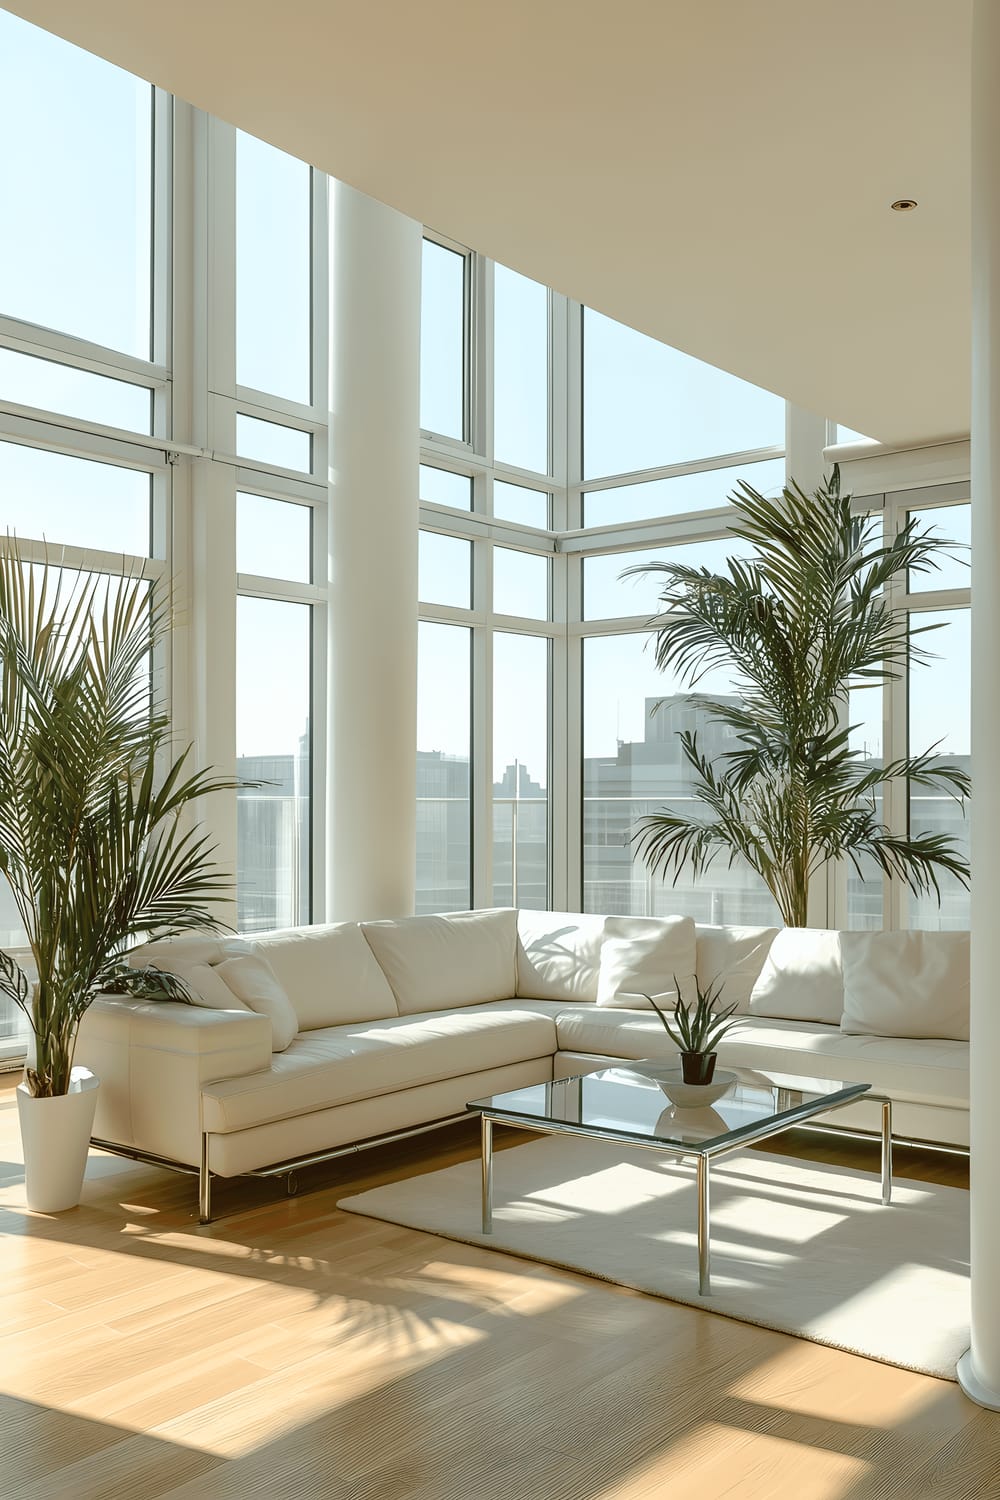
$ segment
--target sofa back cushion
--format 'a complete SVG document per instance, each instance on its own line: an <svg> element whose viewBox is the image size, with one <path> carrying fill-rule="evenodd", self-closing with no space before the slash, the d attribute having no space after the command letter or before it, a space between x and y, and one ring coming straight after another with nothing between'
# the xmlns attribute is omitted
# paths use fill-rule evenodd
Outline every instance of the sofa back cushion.
<svg viewBox="0 0 1000 1500"><path fill-rule="evenodd" d="M720 980L723 984L719 1005L736 1004L738 1014L747 1014L752 989L760 975L775 937L780 929L774 927L720 926L698 924L696 928L697 951L696 976L703 988Z"/></svg>
<svg viewBox="0 0 1000 1500"><path fill-rule="evenodd" d="M515 992L516 912L512 909L487 909L362 923L360 929L392 990L400 1015L458 1008L512 997Z"/></svg>
<svg viewBox="0 0 1000 1500"><path fill-rule="evenodd" d="M266 1015L272 1024L272 1052L282 1052L291 1044L299 1030L297 1015L287 994L268 963L261 955L248 952L227 957L214 971L231 991L238 1001L257 1014Z"/></svg>
<svg viewBox="0 0 1000 1500"><path fill-rule="evenodd" d="M969 1041L969 932L913 932L843 932L841 938L845 999L841 1030L847 1034L922 1039L930 1038Z"/></svg>
<svg viewBox="0 0 1000 1500"><path fill-rule="evenodd" d="M253 936L248 942L268 963L295 1010L300 1031L353 1022L384 1019L398 1014L393 994L357 924L343 923L281 930Z"/></svg>
<svg viewBox="0 0 1000 1500"><path fill-rule="evenodd" d="M517 912L517 994L524 997L577 1003L597 1001L603 931L606 920L605 916L572 914L545 911L521 910Z"/></svg>
<svg viewBox="0 0 1000 1500"><path fill-rule="evenodd" d="M634 1009L652 1009L646 995L652 996L661 1007L674 1007L677 998L675 977L686 1000L693 1002L696 955L695 924L689 916L671 916L662 918L610 917L605 919L601 948L597 995L598 1006Z"/></svg>
<svg viewBox="0 0 1000 1500"><path fill-rule="evenodd" d="M840 952L840 934L832 930L786 927L778 931L771 945L760 974L752 987L749 1004L749 1014L838 1025L845 1005Z"/></svg>

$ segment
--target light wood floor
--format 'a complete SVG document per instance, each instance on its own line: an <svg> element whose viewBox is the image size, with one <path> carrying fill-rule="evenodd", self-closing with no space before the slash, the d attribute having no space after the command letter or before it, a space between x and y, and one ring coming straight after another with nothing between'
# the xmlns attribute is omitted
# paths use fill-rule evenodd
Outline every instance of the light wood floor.
<svg viewBox="0 0 1000 1500"><path fill-rule="evenodd" d="M220 1188L217 1208L239 1211L204 1229L197 1226L193 1181L105 1156L92 1155L82 1208L61 1216L30 1215L24 1208L12 1080L0 1088L0 1476L2 1500L248 1500L646 1500L718 1500L996 1500L1000 1495L1000 1417L978 1410L952 1385L560 1271L336 1211L335 1201L348 1192L476 1154L476 1133L466 1127L315 1170L294 1200L272 1182ZM872 1150L800 1136L767 1147L874 1168ZM899 1151L898 1173L963 1184L964 1163Z"/></svg>

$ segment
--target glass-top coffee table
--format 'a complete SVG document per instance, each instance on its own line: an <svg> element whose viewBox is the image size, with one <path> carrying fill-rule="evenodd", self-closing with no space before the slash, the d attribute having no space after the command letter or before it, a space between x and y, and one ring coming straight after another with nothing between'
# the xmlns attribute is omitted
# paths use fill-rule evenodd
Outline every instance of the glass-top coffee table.
<svg viewBox="0 0 1000 1500"><path fill-rule="evenodd" d="M493 1123L500 1123L536 1132L574 1135L619 1142L624 1146L647 1148L680 1158L693 1156L697 1161L699 1295L710 1294L710 1162L748 1145L757 1143L862 1097L881 1102L881 1192L884 1205L891 1201L892 1151L891 1100L871 1092L870 1085L739 1068L726 1070L735 1077L728 1091L707 1108L674 1107L653 1076L644 1074L642 1060L579 1076L532 1085L471 1103L466 1107L481 1114L482 1144L482 1233L492 1232L493 1178ZM650 1062L652 1070L664 1065Z"/></svg>

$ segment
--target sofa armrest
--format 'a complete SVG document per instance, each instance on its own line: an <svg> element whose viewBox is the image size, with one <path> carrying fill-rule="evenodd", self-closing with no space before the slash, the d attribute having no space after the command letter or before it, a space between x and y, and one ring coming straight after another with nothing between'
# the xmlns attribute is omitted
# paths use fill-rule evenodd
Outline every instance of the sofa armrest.
<svg viewBox="0 0 1000 1500"><path fill-rule="evenodd" d="M122 996L100 996L94 1001L81 1024L75 1060L91 1069L100 1079L94 1137L197 1166L200 1160L202 1117L201 1089L205 1084L271 1069L271 1026L268 1017L241 1010L215 1010L174 1002L149 1001Z"/></svg>

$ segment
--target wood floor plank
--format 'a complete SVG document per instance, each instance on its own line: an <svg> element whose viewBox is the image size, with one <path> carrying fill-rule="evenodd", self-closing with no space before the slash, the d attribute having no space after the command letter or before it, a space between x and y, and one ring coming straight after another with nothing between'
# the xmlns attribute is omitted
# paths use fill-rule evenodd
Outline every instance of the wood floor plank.
<svg viewBox="0 0 1000 1500"><path fill-rule="evenodd" d="M497 1252L337 1211L340 1196L475 1156L478 1140L471 1126L309 1170L295 1198L270 1183L222 1184L217 1201L233 1214L202 1228L191 1179L107 1157L94 1157L81 1209L59 1216L30 1215L15 1172L0 1183L0 1434L3 1500L250 1500L660 1500L1000 1500L1000 1418L972 1407L956 1386ZM781 1151L874 1171L874 1148L803 1134L781 1138ZM958 1159L899 1150L897 1174L964 1186L966 1166ZM0 1157L16 1163L19 1143L10 1090L0 1090ZM521 1133L497 1131L500 1151L524 1141Z"/></svg>

